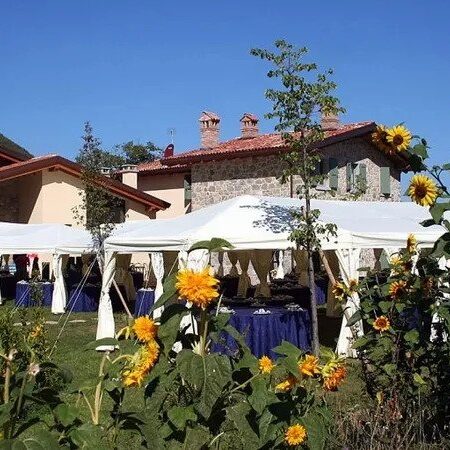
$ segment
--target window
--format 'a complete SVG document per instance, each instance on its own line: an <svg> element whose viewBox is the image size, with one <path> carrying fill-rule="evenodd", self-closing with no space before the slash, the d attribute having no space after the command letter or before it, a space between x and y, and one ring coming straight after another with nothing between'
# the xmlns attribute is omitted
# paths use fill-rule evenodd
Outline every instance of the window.
<svg viewBox="0 0 450 450"><path fill-rule="evenodd" d="M349 162L346 166L346 172L347 192L354 194L357 193L365 192L367 188L367 172L366 165L362 163L353 163Z"/></svg>
<svg viewBox="0 0 450 450"><path fill-rule="evenodd" d="M386 196L386 197L391 195L390 171L390 167L380 167L380 190L382 195Z"/></svg>

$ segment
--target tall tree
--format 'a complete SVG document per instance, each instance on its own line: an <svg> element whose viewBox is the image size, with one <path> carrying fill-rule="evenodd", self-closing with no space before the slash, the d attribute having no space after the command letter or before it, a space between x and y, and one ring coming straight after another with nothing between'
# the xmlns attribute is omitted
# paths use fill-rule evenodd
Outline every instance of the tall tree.
<svg viewBox="0 0 450 450"><path fill-rule="evenodd" d="M123 164L138 164L146 162L152 161L162 156L162 149L156 146L153 142L149 141L145 144L141 144L130 141L116 146L115 147L116 152L123 158Z"/></svg>
<svg viewBox="0 0 450 450"><path fill-rule="evenodd" d="M320 250L321 239L335 232L334 224L323 224L319 222L320 211L311 209L312 188L324 177L317 175L317 167L320 157L314 145L323 139L324 133L321 124L320 115L333 115L344 111L339 102L338 98L332 95L337 85L328 78L332 73L331 69L321 74L316 64L303 61L309 50L305 47L297 48L283 40L275 41L276 52L256 48L251 50L251 54L269 62L273 67L266 73L270 79L277 79L282 85L277 89L267 89L265 95L273 104L271 112L265 115L270 119L277 119L276 131L281 132L289 152L283 155L285 166L281 182L287 182L297 176L302 180L296 190L299 197L305 200L305 207L294 215L297 225L290 238L296 242L297 247L306 250L308 259L308 277L311 294L312 336L312 350L314 354L319 355L319 340L313 252Z"/></svg>
<svg viewBox="0 0 450 450"><path fill-rule="evenodd" d="M91 234L98 245L100 245L113 229L117 220L117 212L122 206L123 200L112 195L102 187L102 169L105 165L105 155L108 153L101 149L101 141L94 136L92 127L89 122L85 122L84 133L82 137L83 143L76 160L82 167L82 181L84 186L84 190L80 192L81 198L81 204L73 209L74 216L80 223L84 224L86 228Z"/></svg>

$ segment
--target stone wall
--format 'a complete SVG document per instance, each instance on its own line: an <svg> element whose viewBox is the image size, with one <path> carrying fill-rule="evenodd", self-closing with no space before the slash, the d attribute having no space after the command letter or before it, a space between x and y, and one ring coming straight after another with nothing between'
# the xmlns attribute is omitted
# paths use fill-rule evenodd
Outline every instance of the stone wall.
<svg viewBox="0 0 450 450"><path fill-rule="evenodd" d="M19 222L19 204L17 192L16 180L11 180L9 181L5 181L0 184L0 221L7 222Z"/></svg>
<svg viewBox="0 0 450 450"><path fill-rule="evenodd" d="M196 209L231 198L241 195L290 196L290 191L289 183L281 185L278 179L283 170L283 163L278 155L266 155L205 162L194 165L191 170L192 178L192 208ZM372 201L399 201L401 196L400 183L400 172L392 166L391 162L371 144L362 138L356 138L326 147L322 151L324 159L331 158L337 159L339 170L337 191L333 192L326 190L317 190L317 198L348 198L346 179L346 166L348 162L365 164L367 172L367 191L357 199ZM391 195L386 197L380 193L380 169L383 165L391 167ZM294 178L294 189L300 181Z"/></svg>

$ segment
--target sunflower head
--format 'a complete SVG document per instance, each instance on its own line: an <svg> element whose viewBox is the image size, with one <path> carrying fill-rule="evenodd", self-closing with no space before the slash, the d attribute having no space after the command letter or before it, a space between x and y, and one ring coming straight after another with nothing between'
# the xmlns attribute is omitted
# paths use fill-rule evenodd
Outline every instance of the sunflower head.
<svg viewBox="0 0 450 450"><path fill-rule="evenodd" d="M303 375L308 377L312 377L315 375L320 373L319 366L319 362L318 358L313 355L306 355L305 358L299 361L298 366L299 372Z"/></svg>
<svg viewBox="0 0 450 450"><path fill-rule="evenodd" d="M344 301L347 296L347 286L342 282L337 282L333 285L332 292L333 294L338 301Z"/></svg>
<svg viewBox="0 0 450 450"><path fill-rule="evenodd" d="M144 378L144 372L137 368L135 369L127 369L122 372L122 382L125 387L133 387L140 386Z"/></svg>
<svg viewBox="0 0 450 450"><path fill-rule="evenodd" d="M158 327L152 319L147 316L137 317L132 327L134 333L139 341L144 342L149 342L154 339L157 333Z"/></svg>
<svg viewBox="0 0 450 450"><path fill-rule="evenodd" d="M393 146L398 152L403 151L408 148L412 138L411 134L407 128L402 125L398 125L393 127L386 130L386 138L387 142Z"/></svg>
<svg viewBox="0 0 450 450"><path fill-rule="evenodd" d="M259 359L259 369L262 374L270 374L275 367L275 365L272 360L268 357L264 356Z"/></svg>
<svg viewBox="0 0 450 450"><path fill-rule="evenodd" d="M43 326L40 324L36 324L31 331L29 335L31 337L29 338L35 339L39 338L43 333Z"/></svg>
<svg viewBox="0 0 450 450"><path fill-rule="evenodd" d="M415 254L417 251L417 239L415 235L411 233L410 233L407 238L406 248L409 254Z"/></svg>
<svg viewBox="0 0 450 450"><path fill-rule="evenodd" d="M148 373L153 367L157 361L159 356L159 345L155 340L151 340L143 346L140 352L139 359L137 363L137 366L142 369L144 373Z"/></svg>
<svg viewBox="0 0 450 450"><path fill-rule="evenodd" d="M283 392L287 392L291 390L296 384L297 380L294 376L290 375L286 378L286 379L279 383L275 386L275 390Z"/></svg>
<svg viewBox="0 0 450 450"><path fill-rule="evenodd" d="M407 292L407 283L402 280L398 280L400 281L395 281L390 284L389 289L389 293L391 297L395 300L398 299Z"/></svg>
<svg viewBox="0 0 450 450"><path fill-rule="evenodd" d="M389 330L390 326L390 322L389 319L385 316L380 316L376 318L373 324L373 328L376 330L381 332Z"/></svg>
<svg viewBox="0 0 450 450"><path fill-rule="evenodd" d="M387 140L387 134L386 127L382 125L377 125L377 127L375 131L371 134L372 141L380 150L386 153L390 153L394 150L392 146Z"/></svg>
<svg viewBox="0 0 450 450"><path fill-rule="evenodd" d="M342 365L338 365L329 375L324 378L323 388L328 391L335 391L346 377L347 373L346 368Z"/></svg>
<svg viewBox="0 0 450 450"><path fill-rule="evenodd" d="M428 177L420 174L415 174L411 179L409 187L407 192L408 194L414 202L422 206L430 206L434 204L438 196L438 189L435 183Z"/></svg>
<svg viewBox="0 0 450 450"><path fill-rule="evenodd" d="M295 424L288 427L285 433L285 439L284 437L285 443L289 446L297 446L303 443L307 436L307 431L305 427L299 424Z"/></svg>
<svg viewBox="0 0 450 450"><path fill-rule="evenodd" d="M180 297L203 309L204 309L214 300L219 296L217 288L219 281L211 275L209 267L199 272L189 269L183 269L178 272L176 287L178 289Z"/></svg>

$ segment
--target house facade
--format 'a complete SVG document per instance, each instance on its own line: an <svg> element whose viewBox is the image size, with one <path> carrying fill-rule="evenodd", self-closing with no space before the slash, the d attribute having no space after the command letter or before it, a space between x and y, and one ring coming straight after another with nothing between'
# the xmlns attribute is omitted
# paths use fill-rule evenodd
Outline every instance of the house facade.
<svg viewBox="0 0 450 450"><path fill-rule="evenodd" d="M227 141L219 141L220 119L216 113L204 112L200 118L200 134L201 148L175 155L170 147L161 160L142 164L137 168L138 178L137 185L139 189L170 202L172 208L156 213L157 217L174 217L239 195L294 196L301 181L296 175L284 185L278 181L284 170L282 155L288 151L280 134L259 134L257 117L246 112L240 119L241 136ZM336 117L325 117L322 124L325 137L316 147L321 160L318 170L323 176L324 182L314 188L316 198L352 199L356 197L360 200L377 201L399 201L401 197L400 179L402 170L406 167L406 161L399 155L388 155L381 152L371 141L371 135L376 128L375 122L365 122L341 124Z"/></svg>
<svg viewBox="0 0 450 450"><path fill-rule="evenodd" d="M49 155L38 157L34 157L25 150L4 136L0 134L0 221L24 223L62 223L72 226L83 226L78 221L73 210L81 205L82 198L83 184L81 177L81 166L67 159L57 155ZM156 212L170 207L169 203L130 186L136 174L129 174L125 172L122 176L124 182L105 176L99 178L99 184L110 193L122 200L123 207L118 213L118 221L151 219L156 217Z"/></svg>

